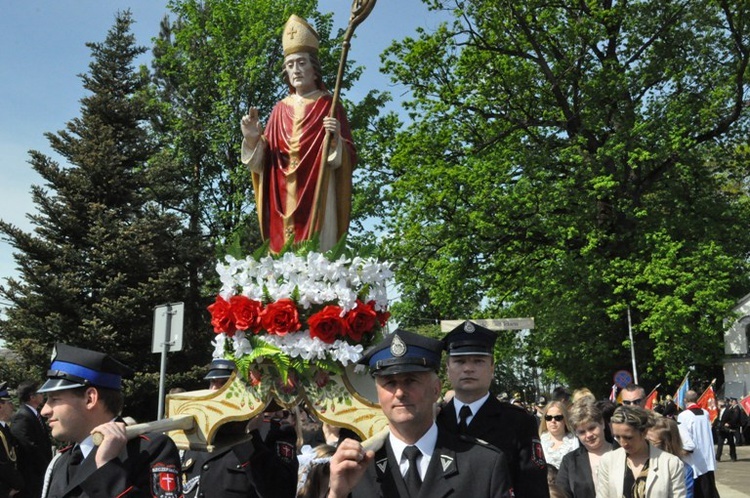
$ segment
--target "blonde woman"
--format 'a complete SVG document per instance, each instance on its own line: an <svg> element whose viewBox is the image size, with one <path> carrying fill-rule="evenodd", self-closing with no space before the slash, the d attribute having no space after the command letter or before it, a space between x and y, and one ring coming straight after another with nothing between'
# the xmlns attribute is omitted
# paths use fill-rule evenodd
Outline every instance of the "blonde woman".
<svg viewBox="0 0 750 498"><path fill-rule="evenodd" d="M298 476L297 498L325 498L327 494L328 490L330 474L330 459L336 450L335 446L324 444L305 452L298 456L299 467Z"/></svg>
<svg viewBox="0 0 750 498"><path fill-rule="evenodd" d="M551 401L545 408L541 421L539 429L540 438L545 457L547 464L559 469L564 455L574 450L579 447L579 442L573 433L568 418L568 414L564 403L557 401Z"/></svg>
<svg viewBox="0 0 750 498"><path fill-rule="evenodd" d="M556 480L556 484L565 491L566 495L571 498L596 498L596 478L600 462L603 455L612 450L612 445L605 440L604 422L601 410L592 399L583 398L573 404L569 413L571 424L581 444L579 448L564 456Z"/></svg>
<svg viewBox="0 0 750 498"><path fill-rule="evenodd" d="M573 392L572 399L572 403L576 403L585 399L595 402L596 398L594 394L588 388L585 387L577 389Z"/></svg>

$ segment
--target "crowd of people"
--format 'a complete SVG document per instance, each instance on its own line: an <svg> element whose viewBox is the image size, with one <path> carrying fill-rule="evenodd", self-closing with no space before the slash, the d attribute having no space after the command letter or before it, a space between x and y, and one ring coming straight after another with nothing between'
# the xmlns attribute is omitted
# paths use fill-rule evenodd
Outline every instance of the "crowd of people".
<svg viewBox="0 0 750 498"><path fill-rule="evenodd" d="M687 391L684 408L670 417L644 407L645 390L634 384L622 390L620 404L598 399L587 389L576 390L571 397L564 388L539 399L531 411L507 397L490 394L495 365L493 356L496 334L467 320L440 341L399 329L366 352L360 362L370 370L381 408L389 423L389 432L381 447L365 448L354 432L318 422L302 405L290 410L279 409L251 419L223 424L215 436L216 451L179 450L168 436L156 432L128 438L123 417L122 379L132 376L131 370L108 354L57 344L45 383L23 382L17 388L18 411L6 384L0 384L0 497L103 497L108 496L213 497L431 497L457 493L461 496L582 498L717 497L714 473L725 439L731 438L729 458L736 459L735 434L741 420L731 399L726 401L713 428L707 411L697 406L698 393ZM209 389L220 389L237 368L232 360L214 359L205 376ZM444 364L449 386L442 386L438 372ZM53 454L53 441L68 443Z"/></svg>

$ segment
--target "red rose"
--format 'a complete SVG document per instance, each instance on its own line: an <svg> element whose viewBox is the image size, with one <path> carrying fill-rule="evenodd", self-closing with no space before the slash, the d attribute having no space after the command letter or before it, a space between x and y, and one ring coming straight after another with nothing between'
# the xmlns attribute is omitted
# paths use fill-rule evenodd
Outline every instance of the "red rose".
<svg viewBox="0 0 750 498"><path fill-rule="evenodd" d="M340 317L342 310L339 306L330 305L325 307L319 312L311 316L308 320L308 324L310 328L310 333L311 337L317 337L322 341L330 344L334 342L337 336L344 337L348 331L348 326L345 320Z"/></svg>
<svg viewBox="0 0 750 498"><path fill-rule="evenodd" d="M260 316L262 312L262 304L243 295L235 295L229 301L232 309L235 325L238 330L250 330L257 334L261 327L261 323Z"/></svg>
<svg viewBox="0 0 750 498"><path fill-rule="evenodd" d="M330 379L329 373L324 370L317 370L313 378L317 386L320 388L324 387L328 383Z"/></svg>
<svg viewBox="0 0 750 498"><path fill-rule="evenodd" d="M363 335L370 332L374 329L377 319L377 314L370 304L365 304L358 300L355 308L350 311L346 316L346 320L349 328L349 335L354 341L358 342L362 340Z"/></svg>
<svg viewBox="0 0 750 498"><path fill-rule="evenodd" d="M391 315L390 312L386 311L377 311L376 313L377 317L377 321L378 321L381 327L385 327L387 323L387 322ZM375 301L373 300L368 302L368 305L372 307L374 310Z"/></svg>
<svg viewBox="0 0 750 498"><path fill-rule="evenodd" d="M251 386L255 387L261 384L261 371L257 369L254 369L248 372L248 378L250 382Z"/></svg>
<svg viewBox="0 0 750 498"><path fill-rule="evenodd" d="M220 296L217 296L215 302L207 307L211 315L211 323L216 334L225 333L229 336L233 336L236 329L234 321L234 317L230 303Z"/></svg>
<svg viewBox="0 0 750 498"><path fill-rule="evenodd" d="M301 327L298 311L296 305L292 300L287 298L279 300L266 306L261 315L261 320L262 328L270 334L274 334L282 336L288 333L298 331Z"/></svg>
<svg viewBox="0 0 750 498"><path fill-rule="evenodd" d="M298 382L297 377L295 372L290 370L286 381L282 386L281 379L277 380L276 384L284 394L291 394L295 392L297 387Z"/></svg>

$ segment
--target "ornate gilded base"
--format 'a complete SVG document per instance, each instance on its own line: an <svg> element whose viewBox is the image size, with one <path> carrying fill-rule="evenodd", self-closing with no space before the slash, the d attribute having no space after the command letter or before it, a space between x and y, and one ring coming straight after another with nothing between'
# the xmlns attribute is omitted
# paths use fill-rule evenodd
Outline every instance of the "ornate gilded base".
<svg viewBox="0 0 750 498"><path fill-rule="evenodd" d="M166 400L167 416L193 415L195 423L192 430L176 430L168 433L180 449L192 449L212 451L214 438L220 426L231 421L245 421L263 413L272 400L286 408L291 408L302 403L321 420L333 425L353 430L364 440L382 432L388 423L375 399L374 384L369 376L355 373L351 367L342 374L320 372L310 379L299 378L291 373L287 382L283 385L280 376L273 365L264 363L258 370L251 374L249 382L235 375L218 391L202 390L168 395ZM254 378L262 381L252 382Z"/></svg>

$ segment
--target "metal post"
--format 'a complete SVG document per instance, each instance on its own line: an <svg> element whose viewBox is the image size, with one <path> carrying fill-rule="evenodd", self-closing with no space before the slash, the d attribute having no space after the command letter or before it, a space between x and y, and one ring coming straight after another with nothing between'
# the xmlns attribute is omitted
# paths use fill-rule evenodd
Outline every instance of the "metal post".
<svg viewBox="0 0 750 498"><path fill-rule="evenodd" d="M628 326L630 343L631 355L631 360L632 364L634 384L638 384L638 376L636 364L636 360L635 353L631 319L630 307L628 304L627 310Z"/></svg>
<svg viewBox="0 0 750 498"><path fill-rule="evenodd" d="M170 335L171 329L172 308L171 304L166 304L166 331L164 341L162 344L161 363L160 367L159 390L159 396L157 420L164 418L165 400L165 384L167 361L167 356L169 351L171 339Z"/></svg>

